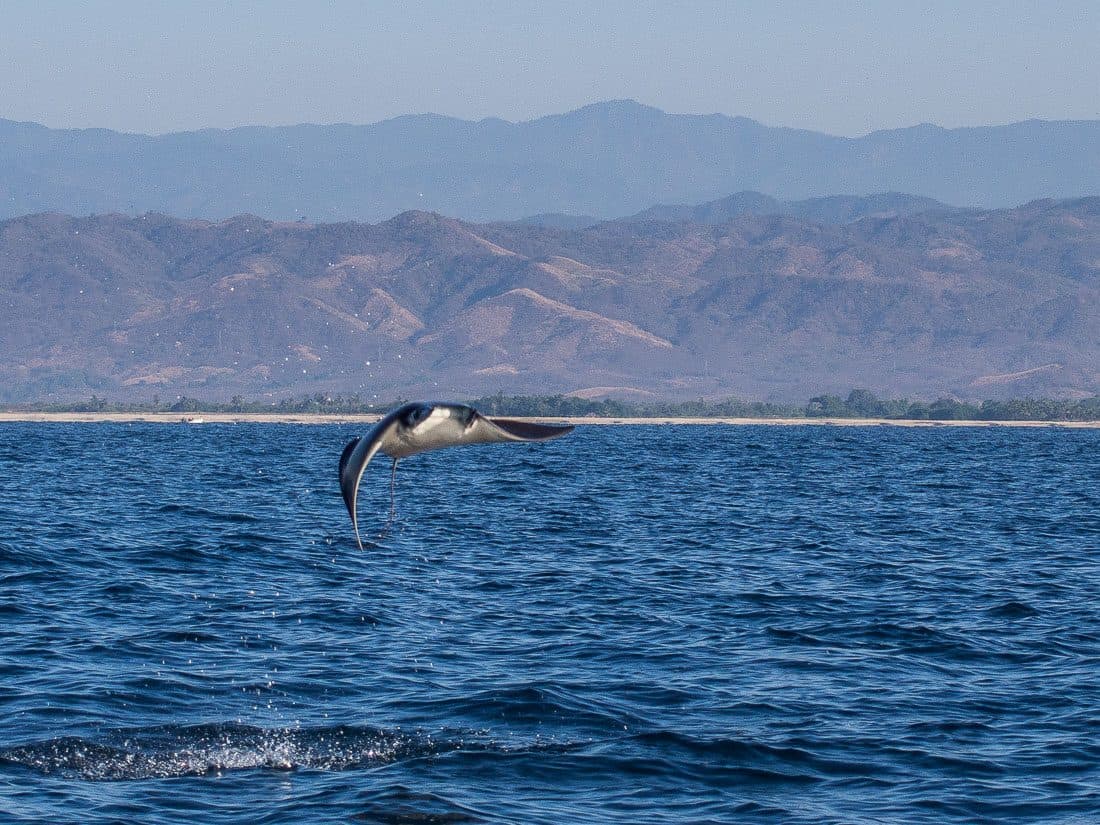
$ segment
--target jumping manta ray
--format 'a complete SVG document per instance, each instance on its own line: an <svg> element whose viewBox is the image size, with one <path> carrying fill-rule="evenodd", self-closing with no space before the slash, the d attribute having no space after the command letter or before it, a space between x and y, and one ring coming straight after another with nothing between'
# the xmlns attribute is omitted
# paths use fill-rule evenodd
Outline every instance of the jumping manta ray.
<svg viewBox="0 0 1100 825"><path fill-rule="evenodd" d="M394 515L393 482L398 460L419 453L447 447L504 442L546 441L566 434L575 428L571 425L547 425L484 416L470 406L448 403L413 402L404 405L386 415L364 437L352 439L344 448L339 464L339 474L342 496L352 520L359 549L363 548L358 527L356 506L359 483L367 465L379 450L393 459L391 471L391 497L390 524Z"/></svg>

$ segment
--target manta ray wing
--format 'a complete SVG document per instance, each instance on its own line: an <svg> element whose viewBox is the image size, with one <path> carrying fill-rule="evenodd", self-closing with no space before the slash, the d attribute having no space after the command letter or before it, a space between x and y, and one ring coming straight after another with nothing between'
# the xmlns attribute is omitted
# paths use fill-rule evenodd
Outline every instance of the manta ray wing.
<svg viewBox="0 0 1100 825"><path fill-rule="evenodd" d="M340 457L339 466L339 475L342 481L346 467L352 453L361 440L358 436L349 441L345 447ZM345 494L345 504L348 505L348 500Z"/></svg>
<svg viewBox="0 0 1100 825"><path fill-rule="evenodd" d="M359 550L363 549L357 522L357 494L361 478L366 468L374 456L382 447L387 438L393 434L398 425L397 417L392 413L379 421L364 437L354 439L345 446L341 459L339 472L341 492L346 506L351 517Z"/></svg>
<svg viewBox="0 0 1100 825"><path fill-rule="evenodd" d="M574 425L550 425L503 418L491 418L478 414L472 428L478 443L487 443L511 441L545 441L565 435L574 429Z"/></svg>

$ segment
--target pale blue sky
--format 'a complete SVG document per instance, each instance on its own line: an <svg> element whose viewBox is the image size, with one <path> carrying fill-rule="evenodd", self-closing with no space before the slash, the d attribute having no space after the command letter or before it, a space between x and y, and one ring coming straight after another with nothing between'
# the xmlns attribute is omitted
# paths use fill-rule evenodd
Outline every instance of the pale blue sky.
<svg viewBox="0 0 1100 825"><path fill-rule="evenodd" d="M253 2L90 0L74 2L0 2L0 117L41 122L54 127L91 126L155 133L208 126L342 122L367 123L404 113L434 112L474 119L492 115L520 121L606 99L633 98L669 111L744 115L766 122L849 135L925 122L951 126L1001 123L1030 118L1100 119L1100 2L1080 0L1061 2L647 2L643 0L423 2L316 0Z"/></svg>

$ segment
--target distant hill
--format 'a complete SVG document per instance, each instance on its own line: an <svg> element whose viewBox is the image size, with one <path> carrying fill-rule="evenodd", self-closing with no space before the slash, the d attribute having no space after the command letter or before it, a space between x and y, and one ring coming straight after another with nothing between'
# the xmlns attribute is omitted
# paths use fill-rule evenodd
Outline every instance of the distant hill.
<svg viewBox="0 0 1100 825"><path fill-rule="evenodd" d="M560 213L544 213L539 215L529 216L514 222L518 224L566 229L581 229L586 228L601 221L595 217Z"/></svg>
<svg viewBox="0 0 1100 825"><path fill-rule="evenodd" d="M219 223L157 215L85 217L43 213L0 223L0 400L87 398L91 393L121 399L173 398L178 394L218 399L310 392L359 392L364 398L469 397L484 393L567 392L681 398L737 396L796 400L862 386L880 395L987 397L1100 393L1100 198L1035 202L1010 210L938 210L826 224L788 215L737 214L723 222L611 221L580 229L517 224L475 224L413 211L379 224L274 222L243 215Z"/></svg>
<svg viewBox="0 0 1100 825"><path fill-rule="evenodd" d="M769 215L789 215L809 221L824 223L847 223L868 217L885 218L907 216L934 209L947 210L952 208L934 199L899 193L886 193L863 196L847 195L828 196L797 201L782 201L758 192L747 191L698 205L660 205L649 208L622 220L633 221L681 221L708 224L722 224L744 214ZM528 220L534 223L545 223L536 217Z"/></svg>
<svg viewBox="0 0 1100 825"><path fill-rule="evenodd" d="M629 101L611 101L522 123L491 119L473 122L433 115L406 116L369 125L250 127L149 136L101 130L54 130L36 124L0 121L0 218L51 210L73 214L158 212L183 217L219 219L246 212L282 220L379 220L409 209L437 211L470 220L515 220L531 215L558 213L613 218L633 214L656 203L701 203L751 189L785 201L880 192L906 192L960 206L1005 207L1042 197L1062 198L1100 193L1100 121L1035 121L979 128L947 129L926 125L843 138L809 131L767 126L740 116L670 114Z"/></svg>

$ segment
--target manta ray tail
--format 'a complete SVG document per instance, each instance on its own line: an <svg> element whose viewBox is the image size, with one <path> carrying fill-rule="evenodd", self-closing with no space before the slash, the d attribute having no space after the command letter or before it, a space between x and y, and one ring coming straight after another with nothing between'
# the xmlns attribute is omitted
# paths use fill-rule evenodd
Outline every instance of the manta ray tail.
<svg viewBox="0 0 1100 825"><path fill-rule="evenodd" d="M382 540L387 534L395 519L396 514L395 497L395 487L396 471L398 463L398 459L393 459L391 468L390 489L391 498L389 515L387 521L382 530L375 539L376 542Z"/></svg>

